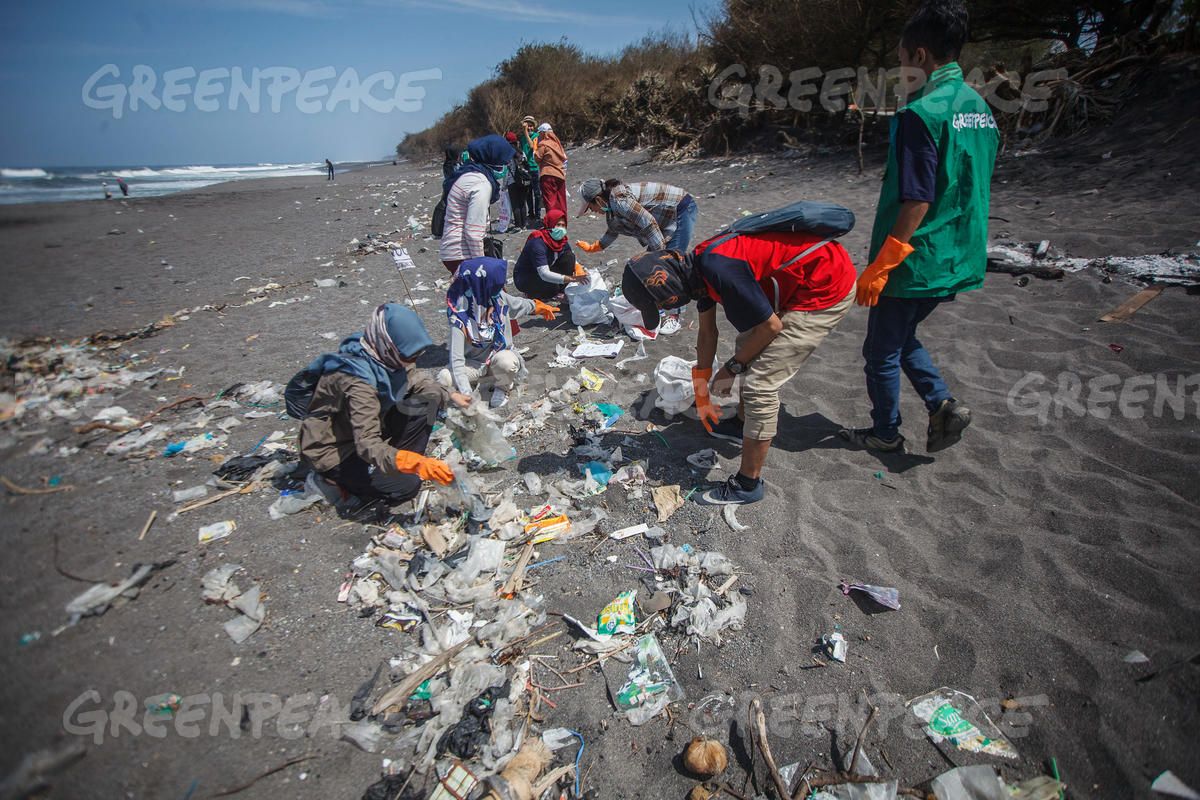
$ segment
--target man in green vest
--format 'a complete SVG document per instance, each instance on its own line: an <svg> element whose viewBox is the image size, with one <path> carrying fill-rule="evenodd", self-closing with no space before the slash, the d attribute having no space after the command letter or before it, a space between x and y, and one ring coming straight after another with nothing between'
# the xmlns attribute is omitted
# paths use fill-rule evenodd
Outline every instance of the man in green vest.
<svg viewBox="0 0 1200 800"><path fill-rule="evenodd" d="M856 303L870 308L866 338L863 347L867 389L872 405L872 427L840 431L843 438L858 446L884 452L903 451L905 439L900 433L900 374L902 370L922 398L929 413L927 452L937 452L957 442L971 420L969 408L954 398L926 349L916 337L917 328L940 304L954 300L958 293L980 288L984 281L991 177L1000 136L985 100L964 82L962 68L955 62L967 38L968 14L961 0L927 0L906 24L898 50L903 74L921 88L908 92L907 103L893 118L888 159L873 230L869 265L857 281Z"/></svg>

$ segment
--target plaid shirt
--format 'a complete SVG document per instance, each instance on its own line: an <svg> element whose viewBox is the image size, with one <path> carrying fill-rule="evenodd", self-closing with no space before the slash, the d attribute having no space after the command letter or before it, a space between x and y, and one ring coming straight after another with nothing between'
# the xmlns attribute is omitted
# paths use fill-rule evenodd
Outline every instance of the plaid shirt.
<svg viewBox="0 0 1200 800"><path fill-rule="evenodd" d="M635 237L649 251L663 250L676 227L678 206L689 194L679 187L657 182L638 182L613 188L608 201L607 230L600 240L601 247L607 248L622 234Z"/></svg>

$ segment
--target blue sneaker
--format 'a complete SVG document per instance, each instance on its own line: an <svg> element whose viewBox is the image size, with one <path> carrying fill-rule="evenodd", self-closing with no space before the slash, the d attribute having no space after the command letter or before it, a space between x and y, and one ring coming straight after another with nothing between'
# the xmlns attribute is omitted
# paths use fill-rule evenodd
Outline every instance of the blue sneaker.
<svg viewBox="0 0 1200 800"><path fill-rule="evenodd" d="M744 490L735 476L731 476L726 482L702 493L698 502L703 505L738 505L754 503L764 498L765 491L765 483L759 479L757 486L751 490Z"/></svg>

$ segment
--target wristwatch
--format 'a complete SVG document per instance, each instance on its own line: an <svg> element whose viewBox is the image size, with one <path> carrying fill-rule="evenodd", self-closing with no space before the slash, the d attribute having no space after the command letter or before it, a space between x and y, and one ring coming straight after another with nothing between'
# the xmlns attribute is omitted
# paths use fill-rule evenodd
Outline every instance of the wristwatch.
<svg viewBox="0 0 1200 800"><path fill-rule="evenodd" d="M746 370L746 365L736 360L736 358L731 357L723 366L728 372L735 376L742 374Z"/></svg>

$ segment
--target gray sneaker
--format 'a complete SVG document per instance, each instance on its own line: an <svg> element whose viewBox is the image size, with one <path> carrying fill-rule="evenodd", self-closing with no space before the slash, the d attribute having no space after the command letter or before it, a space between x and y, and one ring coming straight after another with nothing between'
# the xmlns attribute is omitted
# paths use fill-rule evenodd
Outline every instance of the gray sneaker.
<svg viewBox="0 0 1200 800"><path fill-rule="evenodd" d="M930 418L927 434L927 452L936 452L946 449L961 440L962 433L969 425L971 421L971 413L968 407L951 398L942 402L936 411L930 414Z"/></svg>
<svg viewBox="0 0 1200 800"><path fill-rule="evenodd" d="M861 428L859 429L843 429L839 431L839 436L850 443L860 448L884 452L905 452L905 438L898 434L893 440L885 440L875 435L872 428Z"/></svg>

